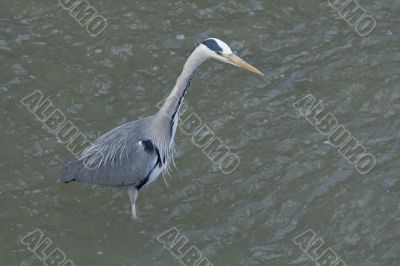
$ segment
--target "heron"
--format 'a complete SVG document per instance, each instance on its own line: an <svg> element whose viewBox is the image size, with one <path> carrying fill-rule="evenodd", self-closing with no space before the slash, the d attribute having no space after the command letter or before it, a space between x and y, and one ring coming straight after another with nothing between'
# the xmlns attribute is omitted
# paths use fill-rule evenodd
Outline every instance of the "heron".
<svg viewBox="0 0 400 266"><path fill-rule="evenodd" d="M76 157L63 167L60 178L61 182L68 183L74 181L98 185L121 187L127 187L132 210L132 218L137 220L136 207L136 202L139 190L153 182L163 172L168 171L174 155L175 147L174 140L182 104L190 85L195 71L205 60L212 59L233 65L262 76L263 73L236 55L226 43L216 38L208 38L197 46L189 56L172 90L156 114L118 126L107 132L95 140Z"/></svg>

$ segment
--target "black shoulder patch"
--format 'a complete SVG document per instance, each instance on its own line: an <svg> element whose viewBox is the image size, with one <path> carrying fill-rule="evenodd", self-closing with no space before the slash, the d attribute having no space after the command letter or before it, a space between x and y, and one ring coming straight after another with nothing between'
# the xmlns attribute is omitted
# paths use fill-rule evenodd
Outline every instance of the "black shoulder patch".
<svg viewBox="0 0 400 266"><path fill-rule="evenodd" d="M162 166L163 163L165 163L165 158L164 161L161 161L161 158L159 150L152 142L152 141L148 139L149 140L145 140L141 141L143 146L144 146L144 150L148 153L152 153L155 152L157 156L157 160L156 165Z"/></svg>
<svg viewBox="0 0 400 266"><path fill-rule="evenodd" d="M144 145L144 150L149 153L151 153L155 151L155 148L151 140L143 140L142 142L141 140L143 147Z"/></svg>
<svg viewBox="0 0 400 266"><path fill-rule="evenodd" d="M157 167L161 167L162 165L159 149L154 145L153 144L151 140L143 140L142 143L146 152L151 153L156 152L157 158L157 160L155 164L144 179L138 184L136 185L136 189L139 190L149 181L149 178L151 174L155 169Z"/></svg>
<svg viewBox="0 0 400 266"><path fill-rule="evenodd" d="M208 47L210 49L216 52L222 52L223 50L214 39L208 39L203 42L202 43Z"/></svg>

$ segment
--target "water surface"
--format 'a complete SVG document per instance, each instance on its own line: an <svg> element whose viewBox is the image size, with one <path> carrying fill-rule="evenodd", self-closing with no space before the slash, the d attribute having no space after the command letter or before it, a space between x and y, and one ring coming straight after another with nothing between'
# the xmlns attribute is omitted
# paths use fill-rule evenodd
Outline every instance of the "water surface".
<svg viewBox="0 0 400 266"><path fill-rule="evenodd" d="M105 32L93 38L55 1L3 1L0 5L1 172L0 187L0 265L43 265L21 242L21 237L38 228L77 265L179 265L179 261L155 237L174 226L215 265L316 265L291 240L310 228L325 241L323 249L331 247L348 265L400 265L399 155L400 103L399 0L359 1L363 8L376 18L376 30L362 38L324 1L121 1L89 1L108 22ZM167 179L169 187L160 179L140 193L137 204L140 220L132 223L128 195L124 190L78 184L62 184L57 181L60 169L74 156L19 101L28 94L40 90L91 140L119 124L152 114L157 111L156 105L169 93L188 55L197 43L211 36L224 40L240 55L265 73L264 79L219 63L207 62L198 70L186 99L187 104L240 159L240 167L230 175L224 175L180 129L177 134L176 168ZM337 152L315 128L296 112L292 105L308 94L314 95L376 158L376 167L363 176Z"/></svg>

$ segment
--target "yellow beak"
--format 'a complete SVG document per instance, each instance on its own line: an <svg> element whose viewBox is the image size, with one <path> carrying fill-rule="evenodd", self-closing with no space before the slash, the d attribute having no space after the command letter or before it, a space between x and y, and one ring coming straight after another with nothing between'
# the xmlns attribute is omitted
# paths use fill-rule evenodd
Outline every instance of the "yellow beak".
<svg viewBox="0 0 400 266"><path fill-rule="evenodd" d="M258 75L264 76L264 74L260 71L254 67L249 64L238 56L234 54L228 54L230 55L225 55L226 59L232 64L244 69L250 72L254 73Z"/></svg>

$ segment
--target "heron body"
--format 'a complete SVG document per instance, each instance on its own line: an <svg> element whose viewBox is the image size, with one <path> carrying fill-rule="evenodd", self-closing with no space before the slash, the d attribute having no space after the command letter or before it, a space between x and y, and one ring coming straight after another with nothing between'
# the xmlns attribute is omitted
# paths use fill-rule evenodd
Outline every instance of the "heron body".
<svg viewBox="0 0 400 266"><path fill-rule="evenodd" d="M174 138L179 118L180 109L193 77L193 74L199 65L207 59L211 58L243 68L255 73L262 75L260 71L248 64L233 53L227 44L215 38L210 38L201 43L191 54L186 62L180 75L173 89L158 112L154 115L118 126L98 138L77 157L69 162L62 170L60 180L66 183L73 181L103 185L128 187L129 196L131 201L133 218L137 218L135 204L138 192L141 188L151 183L164 171L168 169L174 154Z"/></svg>

